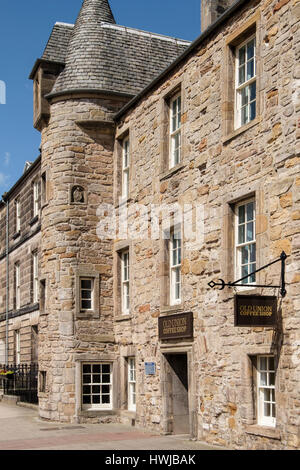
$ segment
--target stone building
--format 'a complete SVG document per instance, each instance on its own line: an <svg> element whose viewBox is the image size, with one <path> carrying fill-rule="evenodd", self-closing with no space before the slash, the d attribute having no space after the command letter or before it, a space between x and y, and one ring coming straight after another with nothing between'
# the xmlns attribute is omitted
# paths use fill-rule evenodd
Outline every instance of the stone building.
<svg viewBox="0 0 300 470"><path fill-rule="evenodd" d="M75 25L56 23L41 59L37 60L30 76L34 84L34 126L41 131L41 156L3 199L1 210L2 291L1 336L7 328L6 357L12 358L13 332L24 326L24 354L21 347L21 360L29 361L29 331L38 321L39 411L42 418L71 422L100 421L128 422L164 433L188 433L194 438L236 449L300 449L300 395L299 188L300 184L299 145L299 26L300 4L299 0L202 0L202 34L192 43L117 25L107 0L85 0ZM33 200L42 207L30 216L30 204L24 202L24 234L7 224L7 215L16 211L18 196L29 202L29 189L39 174L40 190L32 188ZM13 278L19 259L24 260L24 284L7 293L6 271ZM29 261L36 252L38 256L39 303L31 293L37 279ZM15 293L21 300L16 308ZM239 280L238 287L227 284Z"/></svg>

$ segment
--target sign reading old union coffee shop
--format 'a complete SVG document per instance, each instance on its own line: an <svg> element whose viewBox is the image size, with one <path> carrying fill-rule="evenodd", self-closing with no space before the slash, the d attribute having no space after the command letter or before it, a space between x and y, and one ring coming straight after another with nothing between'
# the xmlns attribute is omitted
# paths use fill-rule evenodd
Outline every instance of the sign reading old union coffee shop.
<svg viewBox="0 0 300 470"><path fill-rule="evenodd" d="M164 340L168 339L187 338L193 338L193 312L188 312L186 313L172 315L164 317L160 317L158 320L159 332L159 339Z"/></svg>
<svg viewBox="0 0 300 470"><path fill-rule="evenodd" d="M236 295L235 300L235 326L273 326L276 324L277 308L277 298L274 296L243 295L242 295Z"/></svg>

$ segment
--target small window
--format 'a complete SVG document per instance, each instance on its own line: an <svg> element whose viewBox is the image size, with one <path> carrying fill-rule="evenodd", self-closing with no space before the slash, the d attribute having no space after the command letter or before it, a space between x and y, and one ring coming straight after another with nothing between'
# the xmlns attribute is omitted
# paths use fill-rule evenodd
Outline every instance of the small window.
<svg viewBox="0 0 300 470"><path fill-rule="evenodd" d="M235 242L236 274L237 279L241 279L250 274L256 270L256 225L255 221L256 217L255 212L255 200L250 200L236 205L236 209L235 213L236 221ZM256 283L256 275L254 274L249 277L247 277L241 281L244 284Z"/></svg>
<svg viewBox="0 0 300 470"><path fill-rule="evenodd" d="M82 311L86 311L93 310L93 297L94 283L94 279L92 278L81 278L80 281L80 310Z"/></svg>
<svg viewBox="0 0 300 470"><path fill-rule="evenodd" d="M84 409L112 409L112 364L108 363L91 363L82 365L82 405Z"/></svg>
<svg viewBox="0 0 300 470"><path fill-rule="evenodd" d="M170 236L169 250L170 268L170 304L173 305L177 304L181 302L181 229L177 228L172 230Z"/></svg>
<svg viewBox="0 0 300 470"><path fill-rule="evenodd" d="M42 204L45 204L47 201L47 195L46 191L47 185L47 176L45 171L41 176L41 192Z"/></svg>
<svg viewBox="0 0 300 470"><path fill-rule="evenodd" d="M257 356L257 372L258 376L257 380L258 406L258 424L265 426L276 426L276 412L275 389L275 360L274 356Z"/></svg>
<svg viewBox="0 0 300 470"><path fill-rule="evenodd" d="M129 139L128 137L123 140L122 147L122 198L128 198L129 194L129 189L130 167L130 148Z"/></svg>
<svg viewBox="0 0 300 470"><path fill-rule="evenodd" d="M135 358L129 358L128 361L128 409L132 411L136 411L136 365Z"/></svg>
<svg viewBox="0 0 300 470"><path fill-rule="evenodd" d="M170 102L170 168L172 168L178 164L181 160L181 112L182 114L181 105L181 96L180 94L172 98Z"/></svg>
<svg viewBox="0 0 300 470"><path fill-rule="evenodd" d="M32 274L33 294L33 302L36 303L39 301L39 289L38 270L38 253L36 252L35 251L32 255L33 262L32 269Z"/></svg>
<svg viewBox="0 0 300 470"><path fill-rule="evenodd" d="M127 315L125 314L129 314L130 310L130 295L129 264L129 251L123 251L121 257L121 266L122 274L121 278L122 300L122 314Z"/></svg>
<svg viewBox="0 0 300 470"><path fill-rule="evenodd" d="M31 328L31 362L34 363L38 363L38 325L33 325Z"/></svg>
<svg viewBox="0 0 300 470"><path fill-rule="evenodd" d="M255 119L256 115L256 40L254 36L236 48L236 95L236 116L235 125L236 129Z"/></svg>
<svg viewBox="0 0 300 470"><path fill-rule="evenodd" d="M20 303L21 305L20 298L20 265L21 264L17 263L15 265L15 308L16 310L20 309Z"/></svg>
<svg viewBox="0 0 300 470"><path fill-rule="evenodd" d="M20 232L21 226L21 210L20 201L21 200L17 199L15 201L15 231L16 233Z"/></svg>
<svg viewBox="0 0 300 470"><path fill-rule="evenodd" d="M14 356L14 361L16 365L19 365L20 363L21 354L20 345L20 330L15 330L14 335L14 343L15 347Z"/></svg>
<svg viewBox="0 0 300 470"><path fill-rule="evenodd" d="M35 181L33 185L33 217L34 217L38 216L39 212L39 181Z"/></svg>

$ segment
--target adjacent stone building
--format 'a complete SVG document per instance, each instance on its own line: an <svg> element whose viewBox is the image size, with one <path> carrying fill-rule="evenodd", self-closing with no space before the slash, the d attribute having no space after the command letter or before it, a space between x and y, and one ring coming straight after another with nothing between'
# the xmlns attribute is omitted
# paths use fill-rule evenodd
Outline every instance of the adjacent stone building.
<svg viewBox="0 0 300 470"><path fill-rule="evenodd" d="M75 25L55 24L42 58L37 60L31 74L34 84L34 126L42 132L41 155L3 200L1 210L2 288L1 332L8 362L13 358L12 334L24 325L20 360L29 361L29 327L38 322L39 410L41 418L70 422L101 421L127 422L163 433L187 433L197 439L239 449L299 449L300 391L299 193L300 179L299 150L299 0L202 1L202 34L192 43L117 25L107 0L85 0ZM19 196L25 197L38 174L41 189L31 188L38 215L24 216L24 231L19 243L8 220ZM24 264L24 285L7 293L5 272L12 276L20 258ZM30 255L38 253L39 302L35 303L35 269L30 269ZM17 294L21 299L17 309L12 296Z"/></svg>

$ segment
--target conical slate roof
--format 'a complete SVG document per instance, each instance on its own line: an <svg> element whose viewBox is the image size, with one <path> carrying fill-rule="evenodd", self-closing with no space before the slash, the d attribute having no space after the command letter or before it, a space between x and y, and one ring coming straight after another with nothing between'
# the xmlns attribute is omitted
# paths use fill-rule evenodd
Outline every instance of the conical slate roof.
<svg viewBox="0 0 300 470"><path fill-rule="evenodd" d="M74 27L65 24L57 23L53 30L43 55L43 59L61 62L65 62L65 67L59 76L49 96L66 92L83 91L103 91L119 93L134 96L139 92L170 64L190 45L190 41L184 41L127 27L116 25L108 0L84 0L82 7Z"/></svg>
<svg viewBox="0 0 300 470"><path fill-rule="evenodd" d="M93 88L93 82L96 82L99 74L99 61L101 58L101 52L102 36L101 23L115 24L115 20L112 13L108 0L84 0L71 37L67 51L66 60L66 65L64 71L59 78L52 92L65 91L69 89L85 89Z"/></svg>

